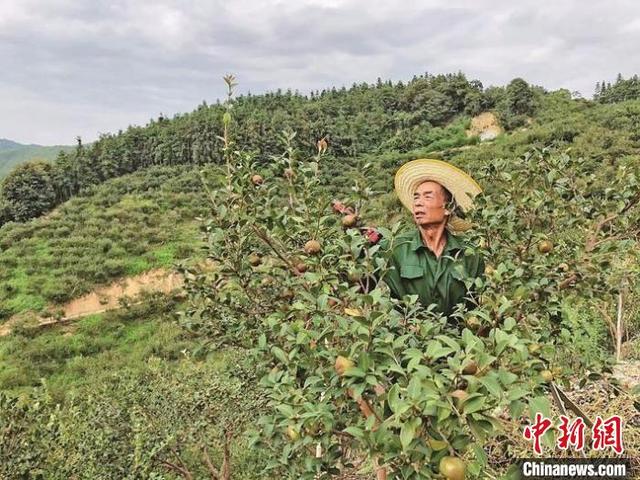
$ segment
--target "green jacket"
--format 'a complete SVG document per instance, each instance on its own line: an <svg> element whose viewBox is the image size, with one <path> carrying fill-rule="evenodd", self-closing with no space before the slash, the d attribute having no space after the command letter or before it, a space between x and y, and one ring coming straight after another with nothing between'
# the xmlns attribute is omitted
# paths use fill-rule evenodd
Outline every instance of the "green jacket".
<svg viewBox="0 0 640 480"><path fill-rule="evenodd" d="M480 254L465 255L465 249L471 247L461 239L447 232L447 242L441 256L437 258L434 253L423 244L419 231L416 227L413 231L397 236L394 242L390 260L391 270L384 275L383 280L389 287L393 296L400 299L405 295L418 295L421 303L426 306L433 304L437 305L436 310L446 315L452 313L456 304L461 303L467 303L465 297L468 293L464 281L465 279L481 277L484 273L484 262ZM387 238L382 242L388 242Z"/></svg>

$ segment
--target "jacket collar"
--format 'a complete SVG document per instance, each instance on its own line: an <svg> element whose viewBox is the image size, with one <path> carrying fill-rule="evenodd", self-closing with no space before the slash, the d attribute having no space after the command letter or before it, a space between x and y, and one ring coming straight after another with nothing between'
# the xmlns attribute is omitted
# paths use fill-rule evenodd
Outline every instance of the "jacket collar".
<svg viewBox="0 0 640 480"><path fill-rule="evenodd" d="M443 252L443 254L457 250L464 249L461 240L456 236L447 231L446 233L447 239ZM411 250L417 251L421 248L429 249L423 244L419 229L416 226L411 241Z"/></svg>

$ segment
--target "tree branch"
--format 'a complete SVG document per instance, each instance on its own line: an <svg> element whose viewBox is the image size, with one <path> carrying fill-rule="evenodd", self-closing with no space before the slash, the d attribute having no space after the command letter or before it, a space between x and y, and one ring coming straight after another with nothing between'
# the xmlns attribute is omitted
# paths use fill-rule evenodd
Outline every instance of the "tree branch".
<svg viewBox="0 0 640 480"><path fill-rule="evenodd" d="M219 478L219 473L217 469L215 468L209 455L208 450L206 444L202 444L203 455L205 463L206 464L210 474L212 480L218 480Z"/></svg>

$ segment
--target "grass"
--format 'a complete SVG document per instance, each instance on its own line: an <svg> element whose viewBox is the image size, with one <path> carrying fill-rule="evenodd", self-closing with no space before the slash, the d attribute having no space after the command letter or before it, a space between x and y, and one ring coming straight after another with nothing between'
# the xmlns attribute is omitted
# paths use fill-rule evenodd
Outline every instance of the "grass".
<svg viewBox="0 0 640 480"><path fill-rule="evenodd" d="M22 392L41 384L44 379L53 393L62 398L68 390L99 381L100 377L120 370L143 365L150 358L154 357L169 361L178 361L187 357L182 353L193 346L193 342L186 339L183 332L174 320L173 312L177 305L170 298L157 296L149 299L147 304L85 317L72 324L39 331L23 328L5 337L0 337L0 391Z"/></svg>

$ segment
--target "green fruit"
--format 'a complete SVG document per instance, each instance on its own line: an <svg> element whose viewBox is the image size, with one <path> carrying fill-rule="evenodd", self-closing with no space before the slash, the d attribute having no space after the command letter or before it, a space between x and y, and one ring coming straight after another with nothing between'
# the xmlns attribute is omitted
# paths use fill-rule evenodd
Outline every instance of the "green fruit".
<svg viewBox="0 0 640 480"><path fill-rule="evenodd" d="M358 282L362 279L362 276L360 272L354 269L349 270L349 271L347 276L349 281L353 283Z"/></svg>
<svg viewBox="0 0 640 480"><path fill-rule="evenodd" d="M466 470L466 466L464 462L460 459L456 457L448 456L444 456L441 460L439 464L439 470L441 474L445 476L449 480L464 480Z"/></svg>
<svg viewBox="0 0 640 480"><path fill-rule="evenodd" d="M552 381L554 377L552 372L549 370L542 370L540 373L541 376L544 381L548 383Z"/></svg>
<svg viewBox="0 0 640 480"><path fill-rule="evenodd" d="M300 435L298 431L292 426L288 426L287 429L287 435L290 439L291 441L295 441L299 439Z"/></svg>

